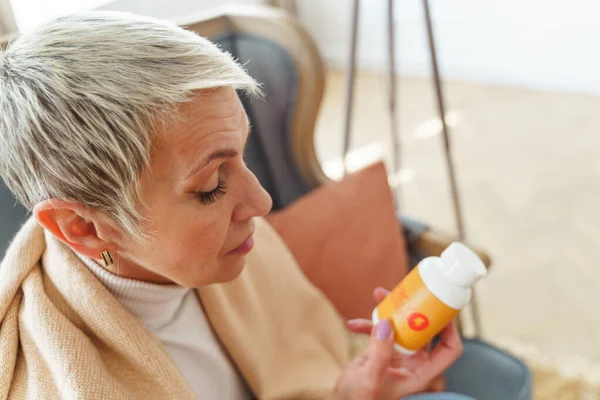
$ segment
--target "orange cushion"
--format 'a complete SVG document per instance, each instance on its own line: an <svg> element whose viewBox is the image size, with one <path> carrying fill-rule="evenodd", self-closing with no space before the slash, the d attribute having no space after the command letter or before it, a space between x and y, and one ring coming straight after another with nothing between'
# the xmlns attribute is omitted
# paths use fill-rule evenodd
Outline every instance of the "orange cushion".
<svg viewBox="0 0 600 400"><path fill-rule="evenodd" d="M280 234L309 280L329 298L342 316L346 318L370 318L375 303L372 297L372 291L377 285L392 289L406 275L408 268L404 238L395 214L392 197L384 164L379 163L346 177L342 181L323 186L304 196L283 210L268 215L267 219Z"/></svg>

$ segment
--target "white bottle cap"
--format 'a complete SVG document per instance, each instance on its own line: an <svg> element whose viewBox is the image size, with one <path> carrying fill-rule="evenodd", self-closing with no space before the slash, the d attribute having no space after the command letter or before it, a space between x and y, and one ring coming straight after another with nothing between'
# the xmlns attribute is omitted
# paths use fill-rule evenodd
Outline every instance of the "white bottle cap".
<svg viewBox="0 0 600 400"><path fill-rule="evenodd" d="M447 249L442 252L441 257L443 274L452 282L458 285L465 286L470 286L486 275L487 270L484 264L476 254L466 246L460 243L454 242Z"/></svg>

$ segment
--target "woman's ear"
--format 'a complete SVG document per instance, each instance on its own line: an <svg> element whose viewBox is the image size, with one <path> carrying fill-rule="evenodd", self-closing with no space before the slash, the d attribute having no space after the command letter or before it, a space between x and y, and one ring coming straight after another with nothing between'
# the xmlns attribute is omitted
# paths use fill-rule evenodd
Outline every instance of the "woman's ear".
<svg viewBox="0 0 600 400"><path fill-rule="evenodd" d="M78 253L96 260L100 257L100 252L107 249L116 252L116 244L111 242L110 238L101 238L98 234L100 219L94 217L94 214L81 205L77 203L54 199L42 201L34 207L33 214L37 220L43 227L68 246ZM109 229L103 229L103 231L112 231Z"/></svg>

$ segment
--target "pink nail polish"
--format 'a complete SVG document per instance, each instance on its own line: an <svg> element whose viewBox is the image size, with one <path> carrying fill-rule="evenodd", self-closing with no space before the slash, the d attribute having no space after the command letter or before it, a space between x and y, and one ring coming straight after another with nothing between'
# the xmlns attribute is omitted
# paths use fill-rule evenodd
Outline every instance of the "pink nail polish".
<svg viewBox="0 0 600 400"><path fill-rule="evenodd" d="M376 328L376 338L380 340L384 340L386 339L390 336L391 330L391 326L390 322L386 319L382 319L378 324Z"/></svg>

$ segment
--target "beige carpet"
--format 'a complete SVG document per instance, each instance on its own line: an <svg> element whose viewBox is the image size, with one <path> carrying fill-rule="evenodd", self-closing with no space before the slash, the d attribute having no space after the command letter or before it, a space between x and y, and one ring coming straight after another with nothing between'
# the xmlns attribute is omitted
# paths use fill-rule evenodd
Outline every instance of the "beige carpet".
<svg viewBox="0 0 600 400"><path fill-rule="evenodd" d="M534 378L534 400L596 400L600 399L600 365L591 362L581 357L574 356L554 357L543 353L533 346L511 340L499 340L497 345L524 360L531 368Z"/></svg>
<svg viewBox="0 0 600 400"><path fill-rule="evenodd" d="M595 400L600 399L600 386L591 385L583 379L578 377L566 377L557 372L557 370L550 366L532 364L532 370L534 374L534 400Z"/></svg>

